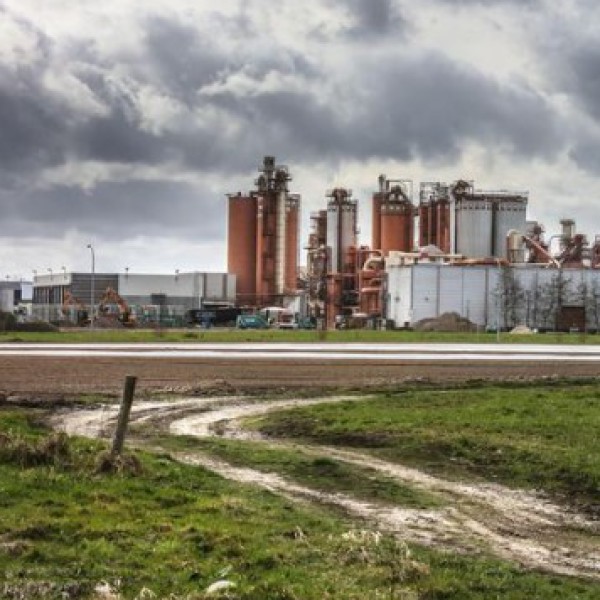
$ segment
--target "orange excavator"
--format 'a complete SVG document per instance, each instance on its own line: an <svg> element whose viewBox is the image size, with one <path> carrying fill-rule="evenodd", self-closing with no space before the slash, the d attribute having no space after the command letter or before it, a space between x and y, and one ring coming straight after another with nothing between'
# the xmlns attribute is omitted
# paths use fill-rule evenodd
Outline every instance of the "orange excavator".
<svg viewBox="0 0 600 600"><path fill-rule="evenodd" d="M127 303L113 288L109 286L104 293L100 301L98 308L98 312L100 317L116 320L125 327L135 327L136 324L135 319Z"/></svg>
<svg viewBox="0 0 600 600"><path fill-rule="evenodd" d="M90 323L89 312L86 305L78 298L74 296L68 290L65 293L61 311L64 318L78 326L84 326Z"/></svg>

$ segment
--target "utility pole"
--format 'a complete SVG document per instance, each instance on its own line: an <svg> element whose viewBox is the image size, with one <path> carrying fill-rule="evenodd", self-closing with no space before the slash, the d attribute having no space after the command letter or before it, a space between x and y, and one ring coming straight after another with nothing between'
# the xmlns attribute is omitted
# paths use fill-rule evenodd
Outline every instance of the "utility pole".
<svg viewBox="0 0 600 600"><path fill-rule="evenodd" d="M94 330L95 306L95 254L94 249L91 243L86 246L91 252L91 280L90 315L90 328Z"/></svg>

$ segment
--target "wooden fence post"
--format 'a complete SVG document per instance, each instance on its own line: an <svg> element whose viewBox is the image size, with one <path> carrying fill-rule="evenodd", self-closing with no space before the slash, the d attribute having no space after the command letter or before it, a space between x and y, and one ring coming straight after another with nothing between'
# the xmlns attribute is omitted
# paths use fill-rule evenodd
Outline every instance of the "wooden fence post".
<svg viewBox="0 0 600 600"><path fill-rule="evenodd" d="M134 397L135 388L137 376L126 375L122 401L120 407L117 425L112 445L111 456L114 457L122 454L125 437L129 420L130 412Z"/></svg>

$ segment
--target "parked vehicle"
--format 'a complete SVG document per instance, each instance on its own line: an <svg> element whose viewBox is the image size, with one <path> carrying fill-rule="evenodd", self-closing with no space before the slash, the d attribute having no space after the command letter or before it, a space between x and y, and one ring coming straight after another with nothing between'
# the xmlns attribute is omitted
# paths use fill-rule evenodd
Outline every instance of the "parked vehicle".
<svg viewBox="0 0 600 600"><path fill-rule="evenodd" d="M260 315L238 315L236 322L236 327L240 329L268 329L269 325L265 319Z"/></svg>
<svg viewBox="0 0 600 600"><path fill-rule="evenodd" d="M213 326L230 327L235 326L237 318L241 314L241 310L237 308L231 308L216 307L209 309L205 308L199 309L191 309L185 312L185 322L187 326L200 326L206 328Z"/></svg>
<svg viewBox="0 0 600 600"><path fill-rule="evenodd" d="M306 317L298 320L298 328L301 329L316 329L317 325L316 319L313 317Z"/></svg>

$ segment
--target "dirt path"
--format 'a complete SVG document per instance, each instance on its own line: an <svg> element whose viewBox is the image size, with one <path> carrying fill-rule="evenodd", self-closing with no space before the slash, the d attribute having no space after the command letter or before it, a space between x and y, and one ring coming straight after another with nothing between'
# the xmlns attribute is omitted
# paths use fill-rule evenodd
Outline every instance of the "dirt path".
<svg viewBox="0 0 600 600"><path fill-rule="evenodd" d="M275 474L237 467L202 455L180 454L176 456L181 461L206 467L230 479L262 487L294 499L316 501L339 506L352 515L368 520L383 530L394 532L408 541L465 552L486 550L525 566L563 574L588 577L600 580L600 523L571 512L535 494L494 484L465 484L432 476L415 469L376 459L366 454L326 447L306 447L280 442L273 445L300 448L305 451L373 469L402 483L438 495L446 506L440 509L408 509L398 506L383 506L358 500L348 495L326 493L293 483ZM339 402L360 397L333 397L249 402L240 398L220 397L205 399L184 399L173 402L145 402L133 407L132 422L156 422L174 434L204 437L215 435L245 439L249 435L238 426L237 419L261 415L270 411L325 402ZM54 418L54 426L73 434L97 436L112 426L118 407L111 406L98 409L65 413Z"/></svg>

